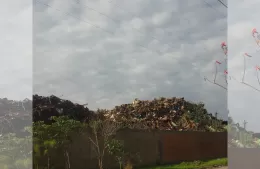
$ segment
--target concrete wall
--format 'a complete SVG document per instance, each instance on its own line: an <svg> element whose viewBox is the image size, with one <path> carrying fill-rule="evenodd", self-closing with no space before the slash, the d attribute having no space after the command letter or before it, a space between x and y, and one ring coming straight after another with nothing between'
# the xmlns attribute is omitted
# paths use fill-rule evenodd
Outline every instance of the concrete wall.
<svg viewBox="0 0 260 169"><path fill-rule="evenodd" d="M136 166L152 166L160 164L172 163L176 163L180 161L188 161L210 159L214 158L227 157L227 134L225 133L192 132L173 132L169 131L155 132L148 132L132 130L124 130L117 134L116 138L124 141L125 149L132 152L139 152L141 160ZM97 169L97 162L95 153L92 145L91 145L87 135L79 137L77 136L74 137L74 142L71 148L70 154L71 162L71 168L82 169ZM112 156L106 155L104 163L105 163L106 169L118 168L116 162ZM55 163L64 163L63 160L58 160L57 157L61 157L61 155L55 155L56 158Z"/></svg>

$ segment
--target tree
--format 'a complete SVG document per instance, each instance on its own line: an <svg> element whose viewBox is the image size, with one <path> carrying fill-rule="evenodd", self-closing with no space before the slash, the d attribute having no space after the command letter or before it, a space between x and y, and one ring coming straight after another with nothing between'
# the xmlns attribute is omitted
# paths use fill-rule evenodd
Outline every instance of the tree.
<svg viewBox="0 0 260 169"><path fill-rule="evenodd" d="M17 137L15 133L9 133L0 136L0 168L13 169L18 169L16 168L23 169L29 169L32 163L31 158L31 153L32 138L30 135L25 137ZM26 127L25 130L30 132L31 129L28 127Z"/></svg>
<svg viewBox="0 0 260 169"><path fill-rule="evenodd" d="M77 134L81 134L83 130L85 125L79 121L73 120L74 119L69 119L69 117L64 116L62 117L53 117L52 120L56 121L52 125L53 128L56 129L56 133L57 133L54 137L57 141L58 145L62 147L64 152L64 156L66 160L67 169L69 169L71 168L70 163L70 158L69 149L72 144L73 139L72 141L71 134L72 134L76 132Z"/></svg>
<svg viewBox="0 0 260 169"><path fill-rule="evenodd" d="M107 145L108 145L107 147L109 154L113 155L116 159L119 164L119 168L122 169L122 165L123 165L124 158L126 154L124 150L124 146L122 142L122 141L114 139L110 139L112 140L108 141Z"/></svg>
<svg viewBox="0 0 260 169"><path fill-rule="evenodd" d="M34 142L33 146L34 154L34 165L36 165L35 167L38 169L40 164L42 156L47 156L47 168L50 169L51 165L50 166L51 154L52 150L56 149L57 147L57 142L53 137L55 133L54 134L53 129L51 125L47 125L43 123L45 122L37 122L33 124L34 132Z"/></svg>
<svg viewBox="0 0 260 169"><path fill-rule="evenodd" d="M68 151L73 141L71 137L71 134L76 133L81 133L81 132L84 128L84 124L78 121L72 119L68 119L70 118L65 116L62 116L58 117L54 117L50 118L55 122L49 125L44 124L44 122L38 122L34 123L34 142L35 140L34 149L34 153L35 157L41 157L42 154L47 156L48 162L48 168L51 167L50 164L50 156L51 150L59 148L62 148L64 157L66 159L65 161L65 165L67 169L71 169L70 160L70 156L69 151ZM41 149L44 149L44 152L41 152Z"/></svg>
<svg viewBox="0 0 260 169"><path fill-rule="evenodd" d="M100 169L103 169L103 160L105 153L109 146L109 144L112 138L111 137L115 135L118 130L119 130L121 125L119 125L119 123L114 122L110 120L101 120L97 119L99 120L91 121L89 126L90 128L90 134L89 139L92 144L93 144L95 150L96 156L97 154L98 165Z"/></svg>

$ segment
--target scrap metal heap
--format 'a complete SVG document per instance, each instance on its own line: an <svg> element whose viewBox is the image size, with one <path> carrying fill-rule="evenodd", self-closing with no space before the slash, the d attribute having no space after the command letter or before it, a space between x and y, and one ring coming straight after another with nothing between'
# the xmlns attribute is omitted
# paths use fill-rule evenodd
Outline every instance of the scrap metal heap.
<svg viewBox="0 0 260 169"><path fill-rule="evenodd" d="M87 122L94 119L109 119L125 125L126 127L138 129L148 129L186 131L192 130L193 131L225 131L225 122L216 118L210 114L208 114L202 103L196 104L185 101L184 98L160 98L149 101L147 100L143 101L136 99L130 104L125 104L118 106L111 110L100 109L96 111L92 111L83 105L75 104L68 100L64 100L54 96L46 97L35 95L33 97L33 121L43 121L46 123L52 122L50 120L50 116L58 116L65 115L76 120Z"/></svg>
<svg viewBox="0 0 260 169"><path fill-rule="evenodd" d="M118 106L111 110L103 111L103 116L108 119L118 122L126 123L128 127L142 129L151 129L185 131L190 131L188 130L197 131L225 131L225 122L214 117L205 110L203 104L195 104L185 101L184 98L178 98L174 97L172 98L163 98L155 99L151 101L143 101L135 99L132 104L125 104Z"/></svg>

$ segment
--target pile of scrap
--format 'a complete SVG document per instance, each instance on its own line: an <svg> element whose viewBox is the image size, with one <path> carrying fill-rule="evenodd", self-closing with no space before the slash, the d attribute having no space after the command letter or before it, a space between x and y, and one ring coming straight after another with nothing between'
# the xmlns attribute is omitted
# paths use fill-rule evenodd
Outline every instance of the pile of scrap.
<svg viewBox="0 0 260 169"><path fill-rule="evenodd" d="M32 108L32 101L28 99L25 99L21 101L10 100L6 98L0 98L0 116L3 116L7 114L11 114L15 113L22 114L27 114L31 112Z"/></svg>
<svg viewBox="0 0 260 169"><path fill-rule="evenodd" d="M94 112L83 105L75 104L68 100L64 100L54 96L46 97L35 95L33 97L33 121L43 121L47 123L51 122L50 117L53 116L68 116L76 120L87 122L98 118L103 120L108 119L124 125L129 128L141 129L162 130L189 131L212 131L210 132L226 131L225 125L225 121L220 120L207 112L202 103L197 104L185 101L184 98L160 98L152 100L141 100L135 99L133 103L120 105L111 110L100 109Z"/></svg>
<svg viewBox="0 0 260 169"><path fill-rule="evenodd" d="M226 131L225 127L222 123L224 122L217 119L213 116L207 113L207 112L203 107L204 105L193 104L184 100L184 98L178 98L175 97L171 98L162 98L156 99L149 101L143 101L135 99L132 104L124 104L120 106L116 106L114 109L103 112L103 116L108 119L118 122L124 123L133 128L144 129L168 130L185 131Z"/></svg>
<svg viewBox="0 0 260 169"><path fill-rule="evenodd" d="M10 132L20 134L24 127L27 126L31 126L31 115L32 105L32 101L28 99L25 99L21 101L18 101L10 100L6 98L0 98L0 126L1 134Z"/></svg>
<svg viewBox="0 0 260 169"><path fill-rule="evenodd" d="M53 116L68 116L73 119L81 121L88 121L93 118L94 114L94 112L90 110L86 107L83 105L75 104L68 100L64 100L52 95L48 97L41 96L37 95L33 95L33 120L34 122L39 121L43 121L46 123L51 123L50 117Z"/></svg>

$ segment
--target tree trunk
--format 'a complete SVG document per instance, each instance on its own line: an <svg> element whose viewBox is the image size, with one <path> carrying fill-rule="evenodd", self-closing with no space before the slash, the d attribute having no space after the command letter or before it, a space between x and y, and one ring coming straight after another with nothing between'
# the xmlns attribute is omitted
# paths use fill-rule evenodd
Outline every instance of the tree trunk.
<svg viewBox="0 0 260 169"><path fill-rule="evenodd" d="M69 154L67 150L65 150L65 156L67 160L67 168L70 169L71 167L70 163L70 159Z"/></svg>
<svg viewBox="0 0 260 169"><path fill-rule="evenodd" d="M99 169L103 169L103 162L101 158L100 157L98 161L99 165Z"/></svg>
<svg viewBox="0 0 260 169"><path fill-rule="evenodd" d="M48 169L50 169L50 157L48 155Z"/></svg>
<svg viewBox="0 0 260 169"><path fill-rule="evenodd" d="M122 162L120 160L119 164L119 168L122 169Z"/></svg>

